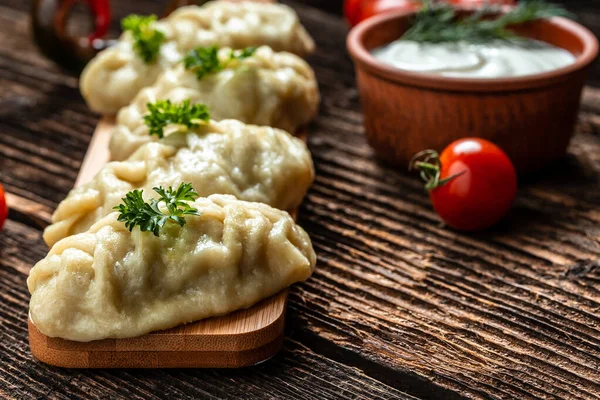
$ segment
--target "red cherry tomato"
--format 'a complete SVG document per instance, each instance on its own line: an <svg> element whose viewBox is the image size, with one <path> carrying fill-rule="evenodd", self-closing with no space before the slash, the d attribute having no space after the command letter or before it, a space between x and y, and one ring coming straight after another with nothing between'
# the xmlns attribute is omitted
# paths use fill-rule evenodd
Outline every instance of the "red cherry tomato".
<svg viewBox="0 0 600 400"><path fill-rule="evenodd" d="M445 223L459 230L474 231L488 228L504 217L511 207L517 190L517 178L514 166L508 157L499 147L488 141L476 138L466 138L454 142L447 147L439 157L435 151L422 152L412 165L421 171L421 176L428 181L427 186L434 209Z"/></svg>
<svg viewBox="0 0 600 400"><path fill-rule="evenodd" d="M354 26L354 25L358 24L359 20L360 11L362 4L364 0L346 0L344 3L344 14L346 19L350 26Z"/></svg>
<svg viewBox="0 0 600 400"><path fill-rule="evenodd" d="M420 2L408 0L375 0L364 2L360 10L359 18L359 22L367 19L375 15L394 10L417 11L420 7Z"/></svg>
<svg viewBox="0 0 600 400"><path fill-rule="evenodd" d="M4 189L0 183L0 230L1 230L7 217L8 213L8 209L5 197Z"/></svg>
<svg viewBox="0 0 600 400"><path fill-rule="evenodd" d="M351 26L355 26L360 22L373 16L391 10L401 10L414 11L420 9L423 3L423 0L345 0L344 5L344 12L346 19ZM445 0L446 2L456 6L493 5L515 5L518 0Z"/></svg>
<svg viewBox="0 0 600 400"><path fill-rule="evenodd" d="M402 10L413 11L419 9L422 4L422 0L346 0L344 4L344 10L346 18L349 24L353 26L366 19L381 13L393 10Z"/></svg>

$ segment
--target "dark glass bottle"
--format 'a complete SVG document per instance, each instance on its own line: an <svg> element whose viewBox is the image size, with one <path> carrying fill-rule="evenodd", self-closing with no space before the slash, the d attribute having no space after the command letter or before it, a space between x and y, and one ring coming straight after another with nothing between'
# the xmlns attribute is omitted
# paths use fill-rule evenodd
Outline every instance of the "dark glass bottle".
<svg viewBox="0 0 600 400"><path fill-rule="evenodd" d="M109 0L32 0L31 17L33 36L35 41L43 53L58 64L70 70L78 72L101 50L113 44L115 41L104 38L109 30L112 14ZM95 31L85 36L72 36L67 30L69 19L73 16L74 7L78 4L86 5ZM201 5L209 0L170 0L162 16L166 16L179 7L192 4Z"/></svg>
<svg viewBox="0 0 600 400"><path fill-rule="evenodd" d="M31 9L32 27L34 40L45 55L60 65L68 69L76 71L81 70L85 65L96 53L109 45L108 41L102 40L109 28L111 17L111 12L109 0L33 0ZM82 37L72 36L67 32L67 25L74 7L78 2L87 5L94 27L94 32Z"/></svg>

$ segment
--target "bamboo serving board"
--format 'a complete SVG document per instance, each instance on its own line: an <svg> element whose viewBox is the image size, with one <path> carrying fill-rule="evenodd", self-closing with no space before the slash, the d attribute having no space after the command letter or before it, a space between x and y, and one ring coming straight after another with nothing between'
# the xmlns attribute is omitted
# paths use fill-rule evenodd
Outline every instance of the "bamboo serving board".
<svg viewBox="0 0 600 400"><path fill-rule="evenodd" d="M38 331L30 318L28 322L30 347L33 354L38 360L54 366L70 368L235 368L253 365L266 360L274 355L280 348L282 343L287 296L287 289L278 294L257 304L249 309L238 311L225 316L212 318L149 334L140 337L127 339L109 339L84 343L48 337ZM95 175L110 159L108 147L113 120L105 117L97 126L76 182L76 187L91 180Z"/></svg>

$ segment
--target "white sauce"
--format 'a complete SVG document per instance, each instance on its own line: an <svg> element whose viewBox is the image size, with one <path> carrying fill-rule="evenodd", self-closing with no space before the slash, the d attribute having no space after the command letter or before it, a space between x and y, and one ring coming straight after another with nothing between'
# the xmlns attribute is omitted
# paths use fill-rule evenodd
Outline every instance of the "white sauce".
<svg viewBox="0 0 600 400"><path fill-rule="evenodd" d="M495 41L483 44L472 44L464 42L450 43L422 43L405 40L397 40L372 51L372 55L376 58L399 69L415 72L431 73L451 77L478 78L494 78L530 75L558 69L574 63L575 59L574 55L565 50L543 42L524 38L517 41Z"/></svg>

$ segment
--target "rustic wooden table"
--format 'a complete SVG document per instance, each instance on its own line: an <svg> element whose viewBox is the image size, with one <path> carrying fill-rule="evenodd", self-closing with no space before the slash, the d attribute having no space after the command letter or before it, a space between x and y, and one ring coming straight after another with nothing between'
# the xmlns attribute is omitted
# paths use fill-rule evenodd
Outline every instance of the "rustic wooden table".
<svg viewBox="0 0 600 400"><path fill-rule="evenodd" d="M26 278L30 267L48 252L40 234L54 208L72 187L98 117L89 111L79 95L76 76L63 71L39 54L30 38L27 1L0 0L0 180L6 187L12 207L0 240L0 398L317 398L396 398L407 399L504 398L508 399L559 398L585 399L600 398L600 171L600 88L600 70L595 67L586 90L578 128L567 158L521 184L515 208L505 222L488 233L467 236L440 226L420 182L409 174L380 165L365 142L353 68L344 46L346 27L339 16L299 3L293 3L318 44L319 50L310 60L317 73L323 97L320 115L311 128L310 144L317 171L317 179L300 212L300 222L312 236L319 259L316 274L307 282L292 288L287 319L287 337L282 351L275 358L259 366L238 370L63 370L43 365L32 358L28 347ZM583 23L600 33L600 4L595 0L568 2Z"/></svg>

